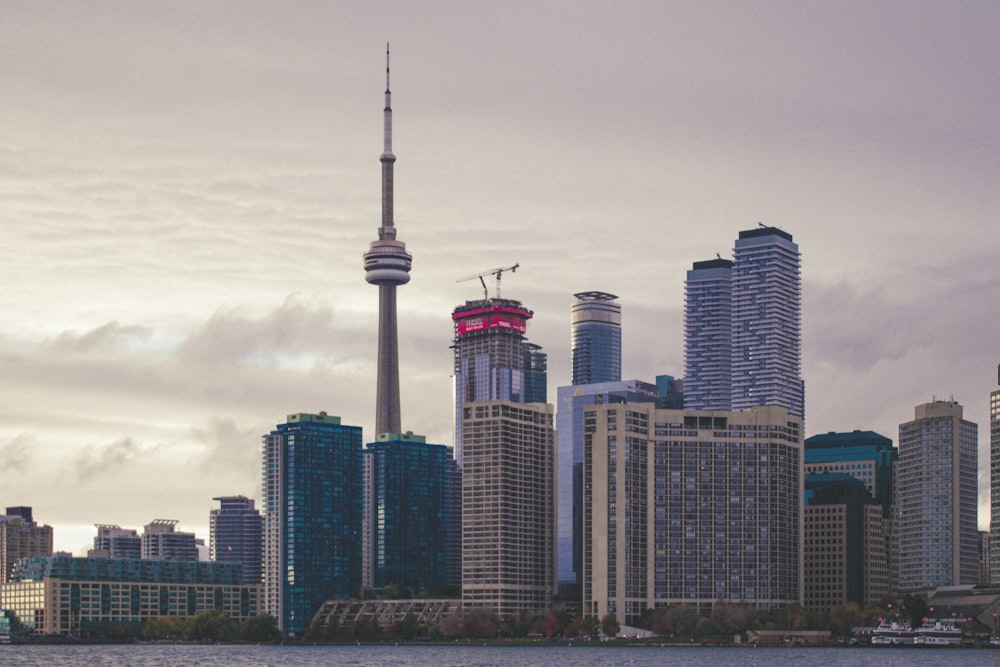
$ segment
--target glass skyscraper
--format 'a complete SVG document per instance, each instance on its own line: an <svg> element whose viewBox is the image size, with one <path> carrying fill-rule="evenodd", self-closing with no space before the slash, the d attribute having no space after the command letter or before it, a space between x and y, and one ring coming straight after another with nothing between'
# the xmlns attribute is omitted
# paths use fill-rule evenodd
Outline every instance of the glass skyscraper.
<svg viewBox="0 0 1000 667"><path fill-rule="evenodd" d="M991 490L990 555L990 580L992 584L1000 584L1000 389L991 392L990 397L990 468ZM1000 383L1000 367L998 367L998 383Z"/></svg>
<svg viewBox="0 0 1000 667"><path fill-rule="evenodd" d="M615 302L617 295L596 291L575 293L576 302L571 306L572 385L579 385L620 381L622 349L621 342L621 305Z"/></svg>
<svg viewBox="0 0 1000 667"><path fill-rule="evenodd" d="M889 517L894 501L894 479L898 458L898 453L891 439L872 431L855 430L851 432L833 432L811 436L805 440L805 473L840 473L847 474L861 481L874 499L881 505L884 516Z"/></svg>
<svg viewBox="0 0 1000 667"><path fill-rule="evenodd" d="M437 444L428 444L423 436L408 434L380 434L377 441L368 445L364 453L366 477L365 503L366 539L366 560L371 573L369 585L379 589L391 585L408 589L416 595L440 594L441 586L460 583L448 580L449 529L455 529L455 523L448 513L454 507L448 497L455 489L450 476L455 474L450 447Z"/></svg>
<svg viewBox="0 0 1000 667"><path fill-rule="evenodd" d="M293 635L301 634L326 598L355 596L361 587L362 529L362 427L342 425L340 418L322 412L318 414L294 414L263 438L262 471L264 522L264 594L266 611L276 617L280 630Z"/></svg>
<svg viewBox="0 0 1000 667"><path fill-rule="evenodd" d="M684 323L685 331L684 369L685 391L684 406L690 409L730 410L731 404L732 380L732 260L716 259L694 263L686 278Z"/></svg>

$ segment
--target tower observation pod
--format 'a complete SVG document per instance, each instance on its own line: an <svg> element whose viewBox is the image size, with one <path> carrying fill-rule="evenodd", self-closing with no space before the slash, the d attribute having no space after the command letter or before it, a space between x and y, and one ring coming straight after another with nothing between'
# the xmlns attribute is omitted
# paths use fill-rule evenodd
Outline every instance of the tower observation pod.
<svg viewBox="0 0 1000 667"><path fill-rule="evenodd" d="M363 255L366 282L379 286L379 318L376 417L376 435L401 432L400 417L398 346L396 304L396 286L408 283L412 260L403 242L396 239L396 231L393 218L393 170L395 159L392 149L392 120L391 97L389 82L389 46L387 43L386 60L386 82L384 116L384 148L380 157L382 185L382 220L378 232L378 239L370 243L369 250Z"/></svg>

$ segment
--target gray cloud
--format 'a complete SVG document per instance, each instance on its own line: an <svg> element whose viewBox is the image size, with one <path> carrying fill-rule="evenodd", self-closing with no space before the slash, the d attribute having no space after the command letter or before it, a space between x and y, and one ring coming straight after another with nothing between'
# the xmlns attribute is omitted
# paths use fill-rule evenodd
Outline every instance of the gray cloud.
<svg viewBox="0 0 1000 667"><path fill-rule="evenodd" d="M88 445L82 450L70 464L79 482L88 482L98 477L118 474L123 469L127 468L141 456L144 452L141 446L131 438L124 438L104 446Z"/></svg>
<svg viewBox="0 0 1000 667"><path fill-rule="evenodd" d="M0 460L8 471L22 473L26 472L31 464L34 452L38 445L37 441L30 435L23 433L0 445Z"/></svg>

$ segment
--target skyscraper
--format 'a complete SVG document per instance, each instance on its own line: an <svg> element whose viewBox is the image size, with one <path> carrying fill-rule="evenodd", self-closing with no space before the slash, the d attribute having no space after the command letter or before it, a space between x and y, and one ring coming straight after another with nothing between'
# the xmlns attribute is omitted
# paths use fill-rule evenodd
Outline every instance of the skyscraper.
<svg viewBox="0 0 1000 667"><path fill-rule="evenodd" d="M684 316L685 346L684 355L685 391L684 403L686 408L701 410L730 410L732 401L732 271L733 261L721 259L695 262L692 269L688 271L685 286L685 309Z"/></svg>
<svg viewBox="0 0 1000 667"><path fill-rule="evenodd" d="M973 585L978 581L977 482L977 424L963 419L963 407L955 401L936 401L916 406L914 420L899 425L898 505L899 587L901 593L913 593L940 586Z"/></svg>
<svg viewBox="0 0 1000 667"><path fill-rule="evenodd" d="M547 355L539 345L526 342L524 346L524 403L547 403Z"/></svg>
<svg viewBox="0 0 1000 667"><path fill-rule="evenodd" d="M142 540L136 529L123 529L119 525L97 524L97 534L94 539L94 548L88 552L88 557L104 557L112 559L140 559L142 555Z"/></svg>
<svg viewBox="0 0 1000 667"><path fill-rule="evenodd" d="M176 530L177 520L156 519L144 527L144 531L141 537L141 558L151 560L182 561L199 561L197 542L195 534L191 532L181 532Z"/></svg>
<svg viewBox="0 0 1000 667"><path fill-rule="evenodd" d="M590 291L575 294L576 301L571 309L572 384L577 385L621 381L621 305L614 301L618 296L604 292Z"/></svg>
<svg viewBox="0 0 1000 667"><path fill-rule="evenodd" d="M1000 584L1000 388L990 393L990 469L991 491L990 553L990 579L992 584ZM998 366L998 383L1000 383L1000 366Z"/></svg>
<svg viewBox="0 0 1000 667"><path fill-rule="evenodd" d="M592 405L584 409L582 614L600 617L614 612L623 623L635 624L646 609L684 603L708 610L718 599L739 600L765 609L802 602L802 453L801 422L779 406L761 406L738 412L657 409L652 403Z"/></svg>
<svg viewBox="0 0 1000 667"><path fill-rule="evenodd" d="M376 434L401 432L397 318L396 309L396 287L408 282L412 259L403 242L397 240L393 216L393 166L396 159L392 151L392 120L391 97L389 82L389 50L387 45L386 83L384 117L384 148L380 158L382 169L382 221L378 231L378 240L372 242L364 258L364 264L367 282L379 286L379 320L376 413Z"/></svg>
<svg viewBox="0 0 1000 667"><path fill-rule="evenodd" d="M595 405L618 403L656 403L659 397L658 386L637 380L622 381L566 386L557 388L557 435L558 445L557 468L557 519L558 579L560 586L567 583L579 583L578 577L582 555L582 466L585 429L583 415L585 410Z"/></svg>
<svg viewBox="0 0 1000 667"><path fill-rule="evenodd" d="M210 510L210 559L217 562L241 564L242 568L242 582L249 584L260 584L262 576L263 532L262 518L255 506L254 500L241 495L217 497L212 500L219 501L219 507Z"/></svg>
<svg viewBox="0 0 1000 667"><path fill-rule="evenodd" d="M895 476L898 463L898 453L891 439L872 431L855 430L851 432L832 432L811 436L805 440L805 473L843 473L859 479L880 505L885 517L890 517L895 500L894 495Z"/></svg>
<svg viewBox="0 0 1000 667"><path fill-rule="evenodd" d="M496 400L506 400L520 403L526 400L525 362L527 346L525 335L527 322L534 314L515 299L488 298L482 300L468 301L454 310L452 316L454 324L456 433L456 458L461 468L463 459L462 445L463 407L466 403Z"/></svg>
<svg viewBox="0 0 1000 667"><path fill-rule="evenodd" d="M753 406L774 405L785 407L792 417L804 418L804 386L801 373L801 283L799 250L791 235L776 227L762 227L740 232L735 248L732 275L732 410L743 410ZM690 384L686 384L686 392L690 392Z"/></svg>
<svg viewBox="0 0 1000 667"><path fill-rule="evenodd" d="M366 570L370 572L368 585L379 589L391 585L407 589L418 595L424 595L449 584L457 585L458 581L449 581L448 572L449 529L455 529L455 523L448 513L454 506L447 496L455 491L451 477L456 471L449 464L452 459L451 450L443 445L427 443L424 436L409 434L383 434L365 448L365 534Z"/></svg>
<svg viewBox="0 0 1000 667"><path fill-rule="evenodd" d="M521 611L547 608L555 591L555 489L554 477L555 449L552 405L538 403L522 404L504 400L465 403L462 409L464 462L462 468L462 604L468 608L487 608L504 618Z"/></svg>
<svg viewBox="0 0 1000 667"><path fill-rule="evenodd" d="M361 587L362 481L362 433L360 427L341 424L340 418L322 412L318 414L294 413L262 439L262 494L264 514L264 595L266 611L276 617L281 631L296 635L303 632L326 598L355 596Z"/></svg>
<svg viewBox="0 0 1000 667"><path fill-rule="evenodd" d="M53 528L48 525L37 525L34 520L31 506L7 507L4 515L0 515L0 583L9 582L17 559L35 556L51 556L53 552Z"/></svg>

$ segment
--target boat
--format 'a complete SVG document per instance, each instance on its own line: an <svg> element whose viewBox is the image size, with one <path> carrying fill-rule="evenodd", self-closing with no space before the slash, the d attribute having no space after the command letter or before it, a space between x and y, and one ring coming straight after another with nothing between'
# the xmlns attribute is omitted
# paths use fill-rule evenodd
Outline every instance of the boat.
<svg viewBox="0 0 1000 667"><path fill-rule="evenodd" d="M922 626L915 631L914 638L914 644L918 645L933 646L939 646L960 645L962 638L962 631L951 623L943 623L939 620L932 626Z"/></svg>
<svg viewBox="0 0 1000 667"><path fill-rule="evenodd" d="M0 644L11 644L11 639L10 634L6 632L0 632Z"/></svg>
<svg viewBox="0 0 1000 667"><path fill-rule="evenodd" d="M897 621L883 621L872 633L871 641L872 645L910 645L914 644L914 633L908 623Z"/></svg>

